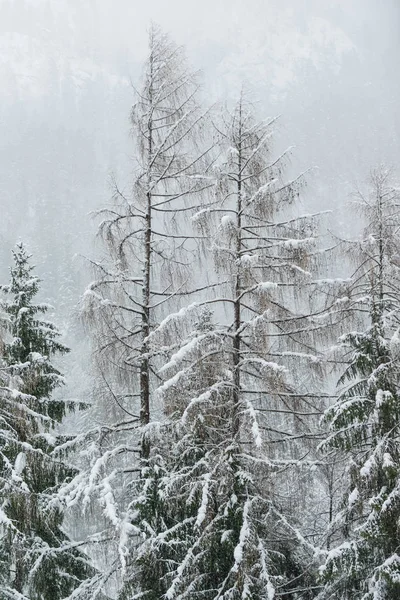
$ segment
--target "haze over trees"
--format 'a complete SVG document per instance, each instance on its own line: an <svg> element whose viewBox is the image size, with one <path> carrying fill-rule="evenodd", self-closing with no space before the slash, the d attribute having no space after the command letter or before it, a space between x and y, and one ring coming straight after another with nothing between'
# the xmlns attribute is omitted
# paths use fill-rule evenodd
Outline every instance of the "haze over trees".
<svg viewBox="0 0 400 600"><path fill-rule="evenodd" d="M202 95L199 74L192 71L181 48L153 24L141 81L135 88L131 120L133 138L132 181L122 188L116 178L110 203L96 212L99 224L99 253L88 260L94 278L84 293L79 307L85 333L91 340L91 394L76 401L64 397L62 376L53 360L68 352L54 323L41 318L51 307L35 301L40 288L23 243L16 246L10 284L2 286L0 429L0 593L13 600L165 599L246 600L302 599L395 600L400 592L399 519L398 357L399 349L399 190L392 172L379 166L354 200L362 214L363 232L354 241L333 235L329 228L333 211L304 211L301 195L311 174L292 175L288 162L293 149L276 150L276 117L264 119L245 84L232 104L208 106Z"/></svg>

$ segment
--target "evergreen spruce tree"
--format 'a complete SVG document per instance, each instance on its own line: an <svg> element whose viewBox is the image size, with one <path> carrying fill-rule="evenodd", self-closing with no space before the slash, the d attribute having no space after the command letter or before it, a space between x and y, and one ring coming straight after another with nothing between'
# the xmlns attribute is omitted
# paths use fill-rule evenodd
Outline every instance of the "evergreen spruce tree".
<svg viewBox="0 0 400 600"><path fill-rule="evenodd" d="M399 247L398 234L400 223L398 210L400 195L398 189L390 184L390 173L381 169L373 173L370 196L359 195L359 202L368 219L364 237L358 245L360 256L350 290L350 302L362 310L364 327L341 336L341 346L351 360L339 382L341 392L336 402L326 413L326 419L330 427L330 436L325 445L339 451L346 464L345 490L341 509L332 523L330 536L337 540L336 546L329 552L321 573L325 587L320 598L341 598L349 600L394 600L400 597L400 371L399 355L400 295Z"/></svg>
<svg viewBox="0 0 400 600"><path fill-rule="evenodd" d="M4 314L4 337L2 350L0 417L0 597L5 598L28 598L32 600L55 600L67 597L84 580L90 571L82 554L73 545L62 530L63 511L54 497L59 485L72 474L71 470L51 456L56 439L50 431L66 415L66 402L52 398L53 391L63 383L63 376L52 363L53 356L66 354L70 350L59 341L60 335L55 325L42 317L48 310L48 305L35 302L40 281L33 273L34 267L29 264L30 256L20 242L13 253L14 259L10 284L0 287L5 297L1 304Z"/></svg>
<svg viewBox="0 0 400 600"><path fill-rule="evenodd" d="M261 437L256 413L250 405L242 409L241 428L249 433L245 442L240 442L233 434L235 419L235 391L229 350L226 346L226 327L213 325L211 312L208 308L192 307L182 327L171 318L156 331L158 342L166 344L177 337L177 330L181 329L182 344L162 369L163 374L168 376L158 392L164 403L165 421L153 425L152 448L147 467L143 470L142 493L132 505L133 522L144 540L132 553L131 575L120 598L130 600L144 594L152 600L163 598L249 599L274 598L277 588L289 598L308 598L307 587L311 581L306 572L312 555L310 547L297 529L291 525L272 500L270 490L275 465L268 461L260 447Z"/></svg>

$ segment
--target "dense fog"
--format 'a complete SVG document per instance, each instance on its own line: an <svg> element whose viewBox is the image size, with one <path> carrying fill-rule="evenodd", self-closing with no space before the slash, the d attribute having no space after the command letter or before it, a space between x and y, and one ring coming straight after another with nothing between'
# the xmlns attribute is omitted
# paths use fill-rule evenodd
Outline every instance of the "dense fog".
<svg viewBox="0 0 400 600"><path fill-rule="evenodd" d="M275 0L179 2L153 1L142 3L120 0L78 1L4 0L0 1L1 199L0 249L2 276L7 276L11 248L20 237L29 245L44 281L46 295L65 316L78 299L89 276L79 254L90 255L96 229L89 213L106 205L111 195L110 178L115 177L122 188L129 189L132 157L129 116L134 86L138 81L146 51L148 25L153 19L179 44L183 44L193 65L203 71L204 97L207 101L232 101L243 81L253 92L261 115L281 115L276 144L281 147L295 146L293 160L296 170L318 167L308 175L308 195L314 207L338 207L335 220L347 226L340 207L348 195L378 162L396 166L400 158L399 73L400 51L400 8L396 0L311 1Z"/></svg>

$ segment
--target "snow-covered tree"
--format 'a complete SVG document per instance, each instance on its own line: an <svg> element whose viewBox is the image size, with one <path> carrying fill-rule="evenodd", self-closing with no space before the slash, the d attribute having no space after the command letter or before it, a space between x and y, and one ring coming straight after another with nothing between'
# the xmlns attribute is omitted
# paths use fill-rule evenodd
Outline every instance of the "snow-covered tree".
<svg viewBox="0 0 400 600"><path fill-rule="evenodd" d="M148 336L162 315L168 314L168 302L187 291L191 273L193 244L186 217L199 206L201 194L212 185L204 173L204 158L207 154L207 148L200 149L204 116L197 99L199 88L196 75L188 69L182 50L153 24L149 36L149 55L146 62L143 84L136 97L131 116L132 130L136 146L133 191L127 196L116 187L113 206L100 212L103 219L100 228L108 253L107 261L95 263L98 279L91 285L86 294L88 313L96 318L98 341L97 355L106 374L112 356L112 368L128 381L129 393L127 400L130 410L134 406L139 409L141 425L148 425L150 418L150 398L154 376L154 358L148 347ZM142 452L144 457L148 451L144 436Z"/></svg>
<svg viewBox="0 0 400 600"><path fill-rule="evenodd" d="M321 574L325 587L322 598L338 597L351 600L391 600L399 597L400 589L399 521L400 517L400 400L399 340L400 310L399 232L400 224L399 210L400 189L392 185L389 172L382 168L373 172L369 195L358 194L358 202L366 217L367 224L361 241L355 244L359 257L350 290L350 302L360 310L364 327L343 335L339 341L350 361L339 382L340 393L336 401L325 414L331 431L325 446L338 450L346 465L344 495L341 509L332 523L330 535L336 540L336 544L328 554Z"/></svg>
<svg viewBox="0 0 400 600"><path fill-rule="evenodd" d="M64 382L61 374L52 363L53 357L70 351L59 340L60 334L55 325L43 317L49 308L47 304L35 303L40 281L34 274L24 245L20 242L15 249L10 284L2 286L3 333L1 358L0 421L0 594L2 598L38 600L54 600L64 598L91 573L83 556L62 530L63 511L55 499L55 493L62 482L73 474L69 468L51 456L56 440L52 432L55 424L61 421L67 409L66 402L52 397L52 392Z"/></svg>
<svg viewBox="0 0 400 600"><path fill-rule="evenodd" d="M299 194L304 183L304 174L289 180L285 179L291 148L277 155L274 151L274 130L277 119L257 120L255 108L243 91L236 105L219 126L221 155L215 169L218 179L215 195L219 203L205 214L198 214L197 224L211 234L215 268L218 278L224 283L217 288L214 297L207 300L227 315L226 332L226 347L231 354L236 410L235 426L237 438L246 442L248 432L241 425L241 417L250 406L255 412L265 453L269 460L286 460L289 471L281 474L281 501L295 516L296 497L305 498L310 488L310 472L306 475L301 466L301 458L313 459L311 451L318 436L317 414L321 409L321 389L319 377L321 373L321 337L328 336L330 322L321 318L331 307L319 299L321 263L325 260L322 243L320 214L301 214ZM302 482L306 484L302 491L294 489Z"/></svg>
<svg viewBox="0 0 400 600"><path fill-rule="evenodd" d="M148 425L157 406L150 403L159 381L160 351L149 346L149 338L153 329L195 286L192 266L196 252L189 215L198 210L202 196L212 185L205 172L208 153L202 134L207 111L202 111L197 99L199 86L196 75L189 70L182 50L153 25L149 37L149 54L146 60L142 85L136 93L131 116L132 130L135 146L133 167L134 179L131 190L126 193L116 186L111 207L98 212L101 218L100 233L104 246L104 258L93 262L96 278L84 295L84 316L93 337L96 386L92 418L99 422L81 437L76 449L84 448L87 464L81 464L82 471L65 491L67 501L74 505L82 501L86 507L99 501L103 509L106 546L112 547L116 561L107 558L106 579L110 570L115 574L123 569L128 534L132 534L125 512L131 497L131 481L137 477L140 460L145 461L149 453Z"/></svg>
<svg viewBox="0 0 400 600"><path fill-rule="evenodd" d="M167 362L157 372L162 381L156 393L163 402L164 418L152 425L151 452L139 486L142 491L132 504L132 522L145 540L130 553L130 577L122 597L132 599L144 593L150 597L269 598L285 594L289 597L312 597L312 547L304 538L293 510L297 470L307 463L300 460L309 450L308 438L313 438L313 413L302 399L302 394L314 397L313 378L297 380L296 360L318 365L318 357L309 353L313 330L321 330L306 310L306 298L301 301L301 287L309 290L313 280L309 271L317 239L311 217L290 217L290 206L301 180L284 183L282 176L285 155L274 159L271 150L271 122L258 123L253 116L253 107L242 96L221 132L223 151L213 170L217 180L214 199L192 217L202 235L210 238L216 266L208 257L208 288L199 290L198 301L167 317L149 336L149 346L165 354ZM224 308L216 311L220 325L213 325L206 308L214 305Z"/></svg>
<svg viewBox="0 0 400 600"><path fill-rule="evenodd" d="M65 354L70 350L59 341L60 334L57 328L53 323L41 319L39 315L47 313L49 305L34 302L39 290L40 280L32 274L34 267L29 264L30 257L23 244L19 243L13 253L14 265L11 269L11 284L1 286L1 291L5 294L5 298L1 306L6 317L5 326L10 333L11 341L4 344L3 351L3 359L9 367L9 371L20 380L19 388L21 392L35 396L39 402L42 397L47 399L51 418L60 421L65 412L65 403L49 399L55 388L63 384L63 377L51 362L50 358L55 354Z"/></svg>
<svg viewBox="0 0 400 600"><path fill-rule="evenodd" d="M191 307L182 323L182 312L165 321L154 334L166 346L181 333L182 345L162 368L165 381L157 391L164 403L165 419L153 426L150 460L142 473L141 494L132 505L132 522L145 539L132 553L131 573L120 598L132 599L143 595L154 600L160 598L274 598L278 589L290 597L290 589L298 591L298 598L312 597L306 590L311 581L306 569L312 560L312 550L297 528L293 527L272 500L273 472L280 467L268 460L259 445L261 438L254 409L249 404L240 414L242 439L236 435L236 399L230 351L226 344L226 327L213 325L209 308Z"/></svg>

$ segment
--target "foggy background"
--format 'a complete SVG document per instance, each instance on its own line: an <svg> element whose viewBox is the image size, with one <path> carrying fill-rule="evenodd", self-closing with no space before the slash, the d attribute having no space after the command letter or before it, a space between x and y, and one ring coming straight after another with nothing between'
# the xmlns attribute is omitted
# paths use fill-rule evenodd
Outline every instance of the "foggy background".
<svg viewBox="0 0 400 600"><path fill-rule="evenodd" d="M33 253L38 275L43 279L42 298L56 306L56 320L67 332L68 342L73 345L76 328L72 315L91 273L80 255L98 256L99 249L94 248L96 226L89 213L104 206L111 199L111 175L115 176L122 189L129 190L133 147L130 138L129 114L133 98L132 84L137 83L147 51L147 29L153 19L179 44L184 45L193 68L203 70L205 101L232 101L243 82L254 91L261 117L282 115L276 137L277 148L295 147L291 168L296 172L313 166L306 195L307 207L335 210L333 227L349 236L352 223L343 205L357 182L362 182L376 164L400 165L400 2L389 0L147 0L0 0L0 280L7 283L12 247L21 238Z"/></svg>

